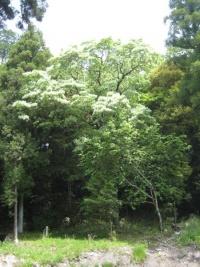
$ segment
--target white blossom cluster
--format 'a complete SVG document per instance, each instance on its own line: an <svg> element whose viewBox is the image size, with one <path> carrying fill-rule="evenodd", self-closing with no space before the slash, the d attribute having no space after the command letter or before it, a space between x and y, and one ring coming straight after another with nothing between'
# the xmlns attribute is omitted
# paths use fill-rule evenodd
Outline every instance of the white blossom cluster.
<svg viewBox="0 0 200 267"><path fill-rule="evenodd" d="M134 108L131 109L131 113L132 119L134 119L138 118L138 116L145 114L149 114L150 110L148 108L141 104L137 104Z"/></svg>
<svg viewBox="0 0 200 267"><path fill-rule="evenodd" d="M38 106L37 105L37 103L30 103L23 100L17 100L19 101L15 101L13 104L13 107L21 107L30 108Z"/></svg>
<svg viewBox="0 0 200 267"><path fill-rule="evenodd" d="M83 84L78 83L72 79L68 80L61 80L55 81L57 80L52 79L48 72L48 70L46 71L41 71L35 70L29 73L26 73L26 76L31 76L32 80L26 90L27 93L23 96L23 100L21 101L17 101L12 105L15 107L22 107L22 106L27 108L30 107L30 108L35 106L42 102L43 100L47 100L51 102L57 102L61 104L69 104L70 102L67 98L67 94L70 89L71 88L75 88L77 89L84 88ZM24 100L28 100L37 103L29 103Z"/></svg>
<svg viewBox="0 0 200 267"><path fill-rule="evenodd" d="M18 118L25 121L29 121L30 117L28 115L24 114L23 115L19 115Z"/></svg>
<svg viewBox="0 0 200 267"><path fill-rule="evenodd" d="M100 96L97 101L93 106L94 113L112 112L118 108L119 106L123 106L129 109L131 109L129 102L129 100L124 95L120 95L119 93L112 92L108 92L106 96Z"/></svg>
<svg viewBox="0 0 200 267"><path fill-rule="evenodd" d="M86 105L86 103L88 103L92 105L96 99L98 97L94 94L89 93L85 90L84 90L79 93L81 94L76 94L72 96L71 103L72 107L74 105Z"/></svg>

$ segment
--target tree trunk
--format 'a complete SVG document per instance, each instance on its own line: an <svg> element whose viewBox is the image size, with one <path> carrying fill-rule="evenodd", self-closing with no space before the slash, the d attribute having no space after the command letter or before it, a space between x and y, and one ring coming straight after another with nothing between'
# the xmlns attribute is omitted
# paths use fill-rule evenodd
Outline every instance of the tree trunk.
<svg viewBox="0 0 200 267"><path fill-rule="evenodd" d="M15 244L18 244L18 192L17 185L15 185L15 198L14 213L14 240Z"/></svg>
<svg viewBox="0 0 200 267"><path fill-rule="evenodd" d="M19 218L18 227L18 231L19 233L23 233L24 216L24 199L23 194L22 194L19 199Z"/></svg>
<svg viewBox="0 0 200 267"><path fill-rule="evenodd" d="M162 218L159 207L157 197L155 192L153 192L154 197L154 201L157 215L159 220L159 224L161 233L163 232L163 223Z"/></svg>
<svg viewBox="0 0 200 267"><path fill-rule="evenodd" d="M71 210L72 204L72 199L71 201L72 195L72 190L71 185L71 181L68 181L68 206L69 210Z"/></svg>

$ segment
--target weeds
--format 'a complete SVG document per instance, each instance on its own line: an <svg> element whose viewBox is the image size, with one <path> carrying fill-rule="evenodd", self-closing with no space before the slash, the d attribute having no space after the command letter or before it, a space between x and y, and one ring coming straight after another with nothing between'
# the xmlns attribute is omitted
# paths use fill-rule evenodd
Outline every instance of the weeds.
<svg viewBox="0 0 200 267"><path fill-rule="evenodd" d="M180 233L180 234L177 239L178 243L185 246L188 245L196 245L200 247L200 218L196 217L192 217L184 223L183 228L183 229Z"/></svg>
<svg viewBox="0 0 200 267"><path fill-rule="evenodd" d="M133 247L133 251L132 258L134 262L138 263L142 262L146 259L147 255L147 245L145 244L138 244Z"/></svg>

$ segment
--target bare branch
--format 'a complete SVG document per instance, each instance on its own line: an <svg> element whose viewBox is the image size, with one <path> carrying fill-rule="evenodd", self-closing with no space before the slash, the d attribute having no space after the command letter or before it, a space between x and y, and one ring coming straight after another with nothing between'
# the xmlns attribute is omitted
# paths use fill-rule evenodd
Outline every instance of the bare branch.
<svg viewBox="0 0 200 267"><path fill-rule="evenodd" d="M134 68L132 68L128 71L124 73L122 72L121 67L119 68L121 72L121 78L120 76L119 78L120 75L118 75L119 81L118 79L116 87L116 92L119 92L120 94L120 86L124 79L129 75L135 70L137 69L139 65L135 66Z"/></svg>

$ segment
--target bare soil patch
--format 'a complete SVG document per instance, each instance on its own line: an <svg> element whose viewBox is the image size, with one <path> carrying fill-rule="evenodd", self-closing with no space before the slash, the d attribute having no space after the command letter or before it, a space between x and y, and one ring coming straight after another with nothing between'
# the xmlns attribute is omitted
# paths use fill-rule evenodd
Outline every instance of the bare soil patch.
<svg viewBox="0 0 200 267"><path fill-rule="evenodd" d="M162 245L157 248L148 251L147 257L144 263L134 263L132 259L132 249L128 247L120 248L114 250L104 251L98 251L88 252L83 254L78 258L70 262L61 263L56 266L61 267L67 267L71 266L82 267L99 267L106 263L111 263L116 267L200 267L200 250L198 250L194 247L182 248L177 248L176 246L166 245Z"/></svg>

